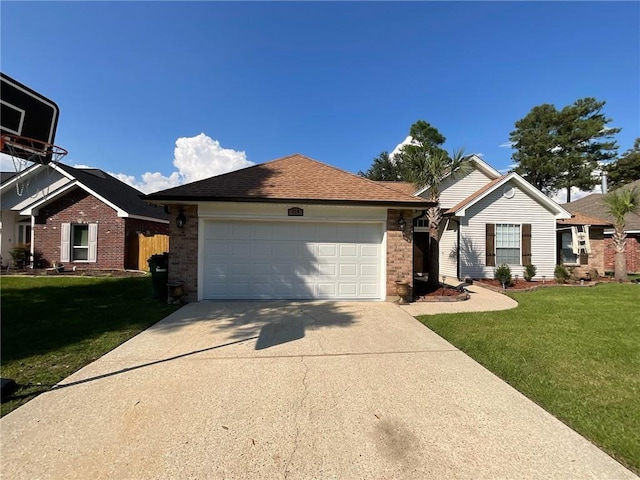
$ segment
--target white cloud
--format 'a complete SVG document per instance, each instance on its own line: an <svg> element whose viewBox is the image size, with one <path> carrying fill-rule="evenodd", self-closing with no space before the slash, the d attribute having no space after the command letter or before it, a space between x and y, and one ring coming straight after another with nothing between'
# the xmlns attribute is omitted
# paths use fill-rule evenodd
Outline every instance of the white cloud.
<svg viewBox="0 0 640 480"><path fill-rule="evenodd" d="M411 136L407 136L404 141L403 141L395 147L393 151L389 154L390 159L393 160L396 155L400 153L401 150L404 145L412 144L416 145L418 144Z"/></svg>
<svg viewBox="0 0 640 480"><path fill-rule="evenodd" d="M572 202L584 197L593 193L602 193L602 189L601 185L596 185L592 191L588 191L581 190L576 187L571 187L571 200ZM566 189L562 189L555 194L550 197L557 203L562 204L566 203Z"/></svg>
<svg viewBox="0 0 640 480"><path fill-rule="evenodd" d="M508 141L499 145L499 148L512 148L515 144L514 142Z"/></svg>
<svg viewBox="0 0 640 480"><path fill-rule="evenodd" d="M220 142L202 133L194 137L183 137L176 140L173 165L178 170L165 177L159 172L147 172L142 175L141 180L123 173L109 173L113 176L145 193L150 193L218 175L253 165L253 162L247 161L245 152L221 147Z"/></svg>

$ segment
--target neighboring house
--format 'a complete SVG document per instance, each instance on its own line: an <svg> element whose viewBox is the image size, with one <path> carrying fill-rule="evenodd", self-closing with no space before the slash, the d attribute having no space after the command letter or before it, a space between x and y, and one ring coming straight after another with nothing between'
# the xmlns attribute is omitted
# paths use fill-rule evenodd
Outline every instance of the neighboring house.
<svg viewBox="0 0 640 480"><path fill-rule="evenodd" d="M603 275L605 271L605 229L611 229L612 225L605 220L575 212L570 219L559 219L557 227L557 250L558 254L557 263L572 267L581 267L583 274L594 272L598 275ZM563 206L571 213L568 203Z"/></svg>
<svg viewBox="0 0 640 480"><path fill-rule="evenodd" d="M441 225L440 254L440 275L462 279L467 278L493 278L496 267L502 264L509 265L513 275L523 276L525 266L531 264L537 267L537 278L544 276L552 278L556 263L556 240L555 229L557 220L570 217L569 213L534 187L515 172L503 175L474 154L468 157L472 167L471 172L459 178L450 175L444 178L440 186L440 201L443 214ZM416 218L414 222L414 272L427 272L429 235L426 219ZM429 186L414 193L425 198L429 196Z"/></svg>
<svg viewBox="0 0 640 480"><path fill-rule="evenodd" d="M138 268L140 261L137 241L140 235L168 235L168 216L162 209L141 200L142 193L98 169L79 169L58 163L46 165L35 164L20 174L3 175L0 188L1 200L1 226L0 241L3 267L11 264L10 250L17 244L29 244L34 258L41 258L41 266L62 265L82 269L111 269Z"/></svg>
<svg viewBox="0 0 640 480"><path fill-rule="evenodd" d="M145 200L169 207L171 218L171 248L169 258L169 280L184 281L189 300L276 298L383 299L396 294L396 281L412 282L414 275L425 271L424 244L427 230L420 219L430 204L422 196L427 197L427 189L416 193L410 184L371 181L300 155L292 155L277 160L148 195ZM502 176L478 157L472 156L473 172L458 180L445 179L442 188L442 204L446 211L441 256L442 273L456 277L492 277L496 265L509 262L515 274L521 274L525 263L537 264L538 274L552 277L556 259L555 223L558 218L570 218L569 213L514 173Z"/></svg>
<svg viewBox="0 0 640 480"><path fill-rule="evenodd" d="M600 224L595 224L598 228L593 233L593 228L588 232L591 240L591 250L599 253L593 259L589 259L588 263L591 268L595 268L601 274L614 270L614 262L615 252L612 239L614 218L608 212L602 198L603 194L594 193L569 203L563 205L567 210L578 218L585 216L598 220ZM626 253L627 267L628 273L640 273L640 213L633 213L625 216L625 231L627 235ZM640 179L619 188L623 189L634 188L640 192ZM593 242L599 240L600 231L602 231L602 247L600 251L598 243L594 249ZM586 221L583 225L589 225Z"/></svg>

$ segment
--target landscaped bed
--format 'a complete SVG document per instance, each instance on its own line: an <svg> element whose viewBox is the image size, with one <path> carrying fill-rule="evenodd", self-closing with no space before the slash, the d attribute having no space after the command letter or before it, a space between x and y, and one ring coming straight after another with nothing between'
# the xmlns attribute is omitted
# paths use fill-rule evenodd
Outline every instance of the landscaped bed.
<svg viewBox="0 0 640 480"><path fill-rule="evenodd" d="M640 317L637 312L640 301L640 284L601 283L591 288L541 288L533 291L509 294L520 304L516 309L506 311L422 316L419 320L600 447L636 472L640 473L640 357Z"/></svg>
<svg viewBox="0 0 640 480"><path fill-rule="evenodd" d="M106 353L175 310L175 306L168 306L166 301L152 299L153 291L151 277L138 275L134 277L39 276L2 276L1 301L1 349L2 377L14 379L19 387L2 405L1 411L3 415L50 388L63 379Z"/></svg>

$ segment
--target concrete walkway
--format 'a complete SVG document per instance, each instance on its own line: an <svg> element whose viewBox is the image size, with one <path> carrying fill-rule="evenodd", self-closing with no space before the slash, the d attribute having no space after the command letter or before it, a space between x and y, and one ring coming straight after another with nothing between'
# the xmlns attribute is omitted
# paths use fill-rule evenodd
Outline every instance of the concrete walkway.
<svg viewBox="0 0 640 480"><path fill-rule="evenodd" d="M2 478L13 479L442 479L549 479L631 479L636 477L610 457L391 303L322 303L318 302L226 303L201 302L188 305L70 377L55 390L45 393L0 420Z"/></svg>
<svg viewBox="0 0 640 480"><path fill-rule="evenodd" d="M455 302L414 302L410 304L399 306L405 311L415 317L422 315L445 313L479 312L505 310L517 307L518 303L514 300L507 296L479 286L475 284L465 286L471 296L468 300ZM451 286L457 286L462 282L452 277L445 277L444 283Z"/></svg>

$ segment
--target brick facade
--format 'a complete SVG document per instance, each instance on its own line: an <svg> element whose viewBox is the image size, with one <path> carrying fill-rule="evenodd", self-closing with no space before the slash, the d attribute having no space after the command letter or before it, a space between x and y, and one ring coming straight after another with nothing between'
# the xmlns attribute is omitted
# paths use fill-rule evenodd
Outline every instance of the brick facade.
<svg viewBox="0 0 640 480"><path fill-rule="evenodd" d="M410 232L413 215L412 210L400 210L390 209L387 213L387 249L386 262L387 266L386 285L387 297L397 295L396 290L396 281L402 281L413 284L413 251L412 234L400 231L398 224L400 216L404 218L407 224L406 231Z"/></svg>
<svg viewBox="0 0 640 480"><path fill-rule="evenodd" d="M115 210L84 190L77 188L41 208L35 221L34 232L34 250L41 254L43 266L50 266L54 263L59 264L63 263L69 267L74 266L78 269L126 269L127 249L127 235L137 231L150 231L156 233L168 233L168 225L156 222L118 217ZM79 224L97 224L97 249L96 262L79 261L61 262L61 227L62 223Z"/></svg>
<svg viewBox="0 0 640 480"><path fill-rule="evenodd" d="M184 300L191 302L196 301L198 288L197 280L198 264L198 207L194 205L182 206L171 205L169 208L170 228L169 273L169 282L180 281L184 282L185 295ZM187 220L183 228L177 228L175 220L180 210L182 208Z"/></svg>
<svg viewBox="0 0 640 480"><path fill-rule="evenodd" d="M626 242L626 255L627 273L640 273L640 234L628 234ZM608 234L604 241L604 255L605 271L613 272L615 267L615 250L611 236Z"/></svg>

